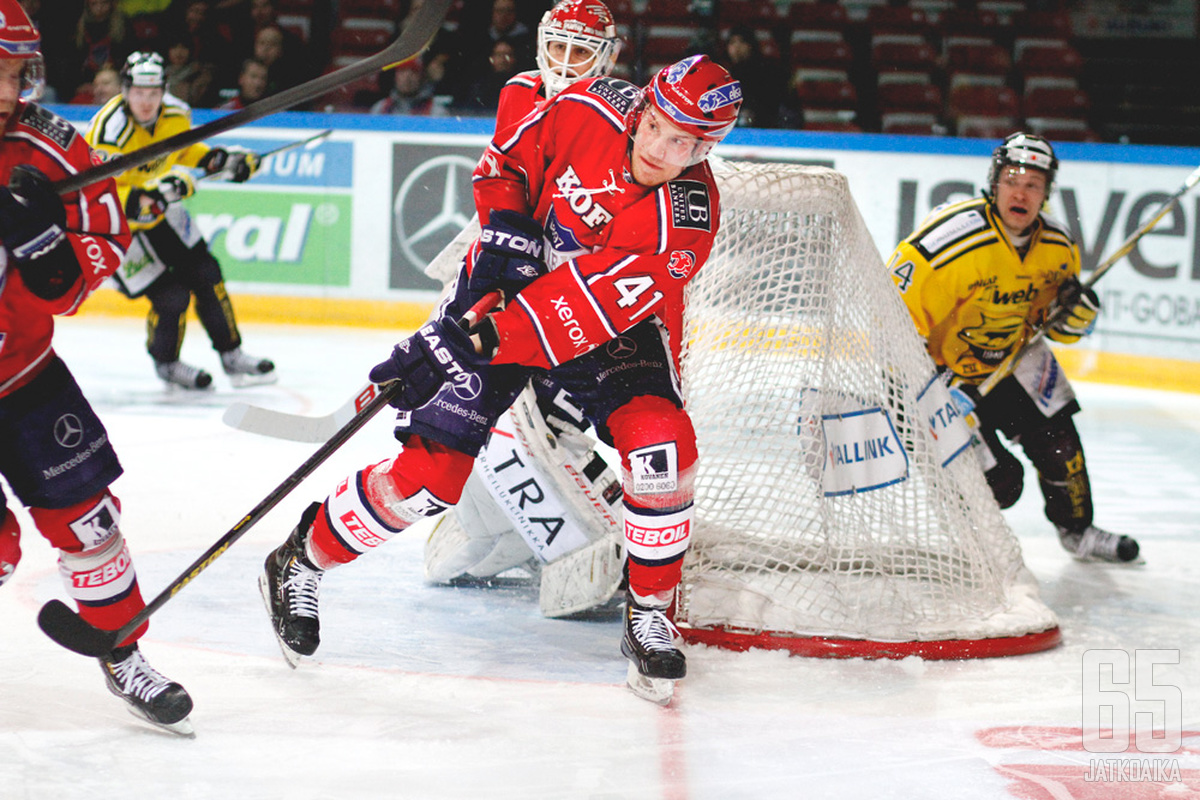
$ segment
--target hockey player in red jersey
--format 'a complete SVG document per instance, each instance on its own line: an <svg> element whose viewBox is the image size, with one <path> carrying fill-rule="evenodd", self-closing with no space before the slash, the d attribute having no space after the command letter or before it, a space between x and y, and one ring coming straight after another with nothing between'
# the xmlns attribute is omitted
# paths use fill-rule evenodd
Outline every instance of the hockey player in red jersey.
<svg viewBox="0 0 1200 800"><path fill-rule="evenodd" d="M531 376L545 370L584 406L600 437L621 454L629 586L622 651L630 660L630 686L643 695L664 703L687 668L669 615L691 529L696 440L679 388L678 357L681 343L684 288L711 252L719 221L719 196L705 157L736 123L742 90L723 68L703 56L693 56L661 70L644 89L608 77L579 81L496 135L474 173L475 196L484 231L465 259L455 293L437 316L370 372L375 383L400 382L396 435L405 445L397 456L346 477L323 502L311 505L285 543L269 555L260 583L284 653L293 663L319 646L318 587L324 571L352 561L421 519L437 515L458 501L463 483L493 424ZM496 288L513 300L467 333L454 324L477 299Z"/></svg>
<svg viewBox="0 0 1200 800"><path fill-rule="evenodd" d="M51 182L92 167L91 150L69 122L33 103L42 90L40 38L17 0L0 1L0 178L7 186L0 189L0 425L0 470L18 500L26 506L39 531L60 551L59 567L66 589L85 621L101 629L116 630L144 608L129 551L119 527L120 503L107 488L123 471L103 426L52 345L54 315L70 315L119 265L131 238L111 178L60 197ZM145 719L178 733L190 734L191 699L180 685L165 678L147 664L136 645L145 626L99 661L109 689ZM11 577L20 559L19 524L0 490L0 583Z"/></svg>

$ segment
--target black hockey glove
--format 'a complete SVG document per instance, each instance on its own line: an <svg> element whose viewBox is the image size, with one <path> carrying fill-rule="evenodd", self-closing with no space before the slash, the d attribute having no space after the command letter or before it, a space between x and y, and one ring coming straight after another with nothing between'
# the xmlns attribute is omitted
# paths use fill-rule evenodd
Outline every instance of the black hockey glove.
<svg viewBox="0 0 1200 800"><path fill-rule="evenodd" d="M395 346L390 357L370 370L368 379L377 384L387 384L398 380L403 385L399 394L390 404L401 410L414 410L426 405L446 383L463 387L477 394L479 389L479 378L473 370L488 363L488 358L476 352L469 333L453 321L446 317L426 324L415 334Z"/></svg>
<svg viewBox="0 0 1200 800"><path fill-rule="evenodd" d="M491 212L489 224L482 226L480 238L480 250L469 277L468 289L477 298L495 289L501 290L506 299L514 296L531 282L548 271L543 259L544 246L543 229L534 219L518 212L503 209Z"/></svg>
<svg viewBox="0 0 1200 800"><path fill-rule="evenodd" d="M145 187L136 187L131 189L126 201L125 208L126 217L130 222L145 225L150 225L161 219L166 212L168 204L168 200L160 190L152 185Z"/></svg>
<svg viewBox="0 0 1200 800"><path fill-rule="evenodd" d="M167 203L175 203L188 197L195 193L195 185L191 175L181 172L172 171L157 179L155 186Z"/></svg>
<svg viewBox="0 0 1200 800"><path fill-rule="evenodd" d="M27 287L36 295L45 299L55 299L62 296L81 275L80 266L66 237L66 211L62 201L49 180L40 170L28 165L17 165L12 171L8 187L0 188L0 238L18 268Z"/></svg>
<svg viewBox="0 0 1200 800"><path fill-rule="evenodd" d="M256 154L242 148L226 148L214 147L204 156L200 159L197 165L209 175L223 173L223 179L238 183L247 181L257 170L259 166L259 160Z"/></svg>
<svg viewBox="0 0 1200 800"><path fill-rule="evenodd" d="M1059 288L1057 302L1059 310L1048 324L1046 335L1053 341L1065 344L1073 344L1092 330L1100 308L1100 302L1095 292L1089 287L1084 287L1076 277L1067 279Z"/></svg>

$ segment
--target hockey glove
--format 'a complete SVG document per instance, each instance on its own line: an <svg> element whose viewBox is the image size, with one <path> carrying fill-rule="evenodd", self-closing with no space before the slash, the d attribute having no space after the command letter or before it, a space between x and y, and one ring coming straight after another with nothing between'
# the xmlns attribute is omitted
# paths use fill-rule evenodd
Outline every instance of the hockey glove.
<svg viewBox="0 0 1200 800"><path fill-rule="evenodd" d="M0 239L13 258L27 287L36 295L45 299L55 299L62 296L81 275L80 266L66 237L66 211L61 199L46 176L39 170L26 164L13 167L8 188L0 188Z"/></svg>
<svg viewBox="0 0 1200 800"><path fill-rule="evenodd" d="M168 201L161 190L150 185L143 187L136 187L131 189L126 201L125 208L126 217L130 222L146 226L152 225L162 218L167 209Z"/></svg>
<svg viewBox="0 0 1200 800"><path fill-rule="evenodd" d="M498 288L507 299L514 296L535 279L548 271L543 259L544 243L542 227L533 219L518 212L502 209L491 212L489 224L482 226L479 242L479 251L469 276L468 289L478 297Z"/></svg>
<svg viewBox="0 0 1200 800"><path fill-rule="evenodd" d="M412 336L396 345L389 359L373 367L369 373L369 379L376 384L387 384L398 380L403 386L391 405L402 410L415 410L425 405L447 384L461 387L476 394L479 390L479 378L473 370L487 363L488 359L476 352L469 333L447 317L428 323Z"/></svg>
<svg viewBox="0 0 1200 800"><path fill-rule="evenodd" d="M158 178L153 187L157 189L167 203L175 203L194 194L195 190L194 180L190 174L180 171L172 171Z"/></svg>
<svg viewBox="0 0 1200 800"><path fill-rule="evenodd" d="M250 151L239 147L224 148L214 147L205 156L201 158L197 165L210 175L220 174L226 180L239 183L248 180L257 170L259 166L258 156Z"/></svg>
<svg viewBox="0 0 1200 800"><path fill-rule="evenodd" d="M1053 341L1065 344L1075 343L1083 336L1091 332L1100 308L1100 302L1095 292L1089 287L1084 287L1077 278L1072 277L1063 283L1059 289L1057 303L1059 310L1049 323L1046 334Z"/></svg>

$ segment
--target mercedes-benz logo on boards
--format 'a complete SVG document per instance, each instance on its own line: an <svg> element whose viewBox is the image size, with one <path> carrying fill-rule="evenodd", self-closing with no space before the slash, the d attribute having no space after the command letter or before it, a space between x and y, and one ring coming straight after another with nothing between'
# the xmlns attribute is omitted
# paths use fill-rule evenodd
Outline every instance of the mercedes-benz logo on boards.
<svg viewBox="0 0 1200 800"><path fill-rule="evenodd" d="M484 147L443 147L397 144L393 154L394 174L393 231L390 287L398 289L435 289L440 287L423 273L425 266L468 224L475 211L470 177Z"/></svg>

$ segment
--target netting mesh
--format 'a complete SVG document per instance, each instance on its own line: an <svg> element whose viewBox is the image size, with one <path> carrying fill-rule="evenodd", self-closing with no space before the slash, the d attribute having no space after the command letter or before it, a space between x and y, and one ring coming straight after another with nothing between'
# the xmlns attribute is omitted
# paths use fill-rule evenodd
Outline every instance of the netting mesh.
<svg viewBox="0 0 1200 800"><path fill-rule="evenodd" d="M698 432L700 451L694 534L685 569L678 618L689 626L893 642L1016 636L1055 627L1055 616L1039 601L1035 584L970 451L942 467L929 427L915 401L934 370L852 199L844 176L830 169L777 164L729 164L718 172L723 214L716 250L690 284L683 364L685 397ZM830 455L821 422L829 417L877 407L885 410L908 457L907 477L888 486L832 495L821 481Z"/></svg>

